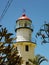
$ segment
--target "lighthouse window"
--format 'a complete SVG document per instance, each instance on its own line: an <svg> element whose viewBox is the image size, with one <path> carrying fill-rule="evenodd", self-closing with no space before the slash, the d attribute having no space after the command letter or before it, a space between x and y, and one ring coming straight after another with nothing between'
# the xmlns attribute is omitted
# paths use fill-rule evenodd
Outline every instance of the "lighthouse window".
<svg viewBox="0 0 49 65"><path fill-rule="evenodd" d="M27 23L25 23L25 27L27 27Z"/></svg>
<svg viewBox="0 0 49 65"><path fill-rule="evenodd" d="M29 48L27 44L25 47L26 52L27 51L29 51Z"/></svg>
<svg viewBox="0 0 49 65"><path fill-rule="evenodd" d="M29 62L27 60L26 65L29 65Z"/></svg>

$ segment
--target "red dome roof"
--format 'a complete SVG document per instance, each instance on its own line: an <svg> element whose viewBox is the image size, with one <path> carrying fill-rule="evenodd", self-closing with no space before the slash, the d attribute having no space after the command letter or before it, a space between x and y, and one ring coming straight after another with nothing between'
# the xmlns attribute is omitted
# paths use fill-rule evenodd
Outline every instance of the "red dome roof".
<svg viewBox="0 0 49 65"><path fill-rule="evenodd" d="M27 20L31 20L24 14L19 18L17 19L20 20L25 20L23 19Z"/></svg>

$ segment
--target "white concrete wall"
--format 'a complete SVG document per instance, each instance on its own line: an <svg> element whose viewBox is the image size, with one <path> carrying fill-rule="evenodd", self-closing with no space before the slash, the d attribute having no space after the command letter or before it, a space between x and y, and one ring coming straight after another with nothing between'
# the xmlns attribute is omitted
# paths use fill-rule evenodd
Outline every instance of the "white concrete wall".
<svg viewBox="0 0 49 65"><path fill-rule="evenodd" d="M16 38L16 40L17 42L22 41L31 41L31 35L32 31L30 29L24 28L25 29L22 28L20 29L18 29L16 33L17 40Z"/></svg>
<svg viewBox="0 0 49 65"><path fill-rule="evenodd" d="M18 44L17 47L18 50L20 55L24 61L24 65L26 65L26 63L28 60L29 59L33 59L34 57L34 51L35 45L32 43L31 42L29 43L24 42L23 44L22 42ZM26 45L30 46L29 47L29 51L26 51L25 48Z"/></svg>

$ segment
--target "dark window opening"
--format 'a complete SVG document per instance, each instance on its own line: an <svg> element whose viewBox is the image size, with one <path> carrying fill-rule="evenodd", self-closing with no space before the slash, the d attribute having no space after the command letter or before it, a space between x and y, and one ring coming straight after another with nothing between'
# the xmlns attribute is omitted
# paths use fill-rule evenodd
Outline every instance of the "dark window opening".
<svg viewBox="0 0 49 65"><path fill-rule="evenodd" d="M25 27L27 27L27 24L25 22Z"/></svg>
<svg viewBox="0 0 49 65"><path fill-rule="evenodd" d="M27 44L25 47L26 52L27 51L29 51L29 48Z"/></svg>
<svg viewBox="0 0 49 65"><path fill-rule="evenodd" d="M29 62L26 62L26 65L29 65Z"/></svg>

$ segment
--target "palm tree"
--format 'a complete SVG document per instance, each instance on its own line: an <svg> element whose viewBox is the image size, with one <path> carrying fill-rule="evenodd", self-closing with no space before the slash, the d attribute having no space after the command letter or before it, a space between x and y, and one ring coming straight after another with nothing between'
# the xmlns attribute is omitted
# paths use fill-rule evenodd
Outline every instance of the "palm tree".
<svg viewBox="0 0 49 65"><path fill-rule="evenodd" d="M10 36L14 34L6 32L9 31L5 28L1 28L0 31L0 65L21 65L22 63L22 56L21 58L18 54L18 52L17 48L15 48L13 44L14 42L12 44L13 38ZM3 42L1 41L4 40Z"/></svg>
<svg viewBox="0 0 49 65"><path fill-rule="evenodd" d="M38 54L38 55L35 56L34 59L29 59L30 62L34 64L32 65L39 65L44 61L48 61L45 57Z"/></svg>
<svg viewBox="0 0 49 65"><path fill-rule="evenodd" d="M2 38L6 35L7 31L6 26L5 28L1 28L0 31L0 42Z"/></svg>

